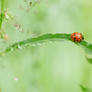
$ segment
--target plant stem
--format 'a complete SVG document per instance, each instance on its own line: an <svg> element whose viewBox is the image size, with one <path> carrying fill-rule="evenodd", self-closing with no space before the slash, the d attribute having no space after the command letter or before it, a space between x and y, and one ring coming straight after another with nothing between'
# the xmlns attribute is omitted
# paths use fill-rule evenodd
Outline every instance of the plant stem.
<svg viewBox="0 0 92 92"><path fill-rule="evenodd" d="M4 10L4 0L1 0L1 12L5 11Z"/></svg>
<svg viewBox="0 0 92 92"><path fill-rule="evenodd" d="M34 38L30 38L22 41L20 41L14 44L9 46L9 47L6 48L4 52L8 52L12 50L10 49L14 50L18 48L18 46L22 46L20 47L27 45L28 44L32 44L41 43L47 41L52 41L57 40L58 41L63 39L70 40L72 40L70 38L70 34L64 34L60 33L62 34L56 33L58 34L45 34Z"/></svg>
<svg viewBox="0 0 92 92"><path fill-rule="evenodd" d="M1 0L1 9L0 20L0 29L1 29L3 21L4 18L3 18L4 6L4 0Z"/></svg>
<svg viewBox="0 0 92 92"><path fill-rule="evenodd" d="M63 40L67 40L72 41L70 37L71 35L72 34L67 34L58 33L54 34L46 34L33 38L25 39L27 40L20 41L16 43L11 45L4 50L4 52L8 52L12 50L16 49L20 47L22 47L28 44L32 44L41 43L47 41L61 41L63 38ZM85 51L88 51L92 52L92 44L85 41L83 41L79 43L75 42L74 43L80 46L84 47Z"/></svg>

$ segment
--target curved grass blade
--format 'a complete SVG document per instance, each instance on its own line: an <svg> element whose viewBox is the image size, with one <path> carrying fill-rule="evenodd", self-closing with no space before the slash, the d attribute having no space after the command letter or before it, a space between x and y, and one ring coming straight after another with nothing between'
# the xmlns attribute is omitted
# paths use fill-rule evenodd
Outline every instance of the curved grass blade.
<svg viewBox="0 0 92 92"><path fill-rule="evenodd" d="M87 60L91 65L92 63L92 44L85 41L82 41L80 44L84 49L86 53L86 56L85 56Z"/></svg>
<svg viewBox="0 0 92 92"><path fill-rule="evenodd" d="M18 42L12 45L7 48L6 48L4 52L8 52L11 51L12 48L13 50L18 48L18 46L22 46L21 47L26 45L27 44L33 44L34 43L35 44L39 42L51 41L55 40L59 40L63 39L68 40L72 40L70 38L70 34L47 34L33 38L30 38L26 40Z"/></svg>
<svg viewBox="0 0 92 92"><path fill-rule="evenodd" d="M6 48L4 52L7 52L12 51L18 48L20 48L28 44L32 44L41 43L47 41L61 41L62 39L72 41L70 36L72 35L70 34L57 33L55 34L46 34L33 38L31 38L21 41L9 46L9 47ZM72 42L79 46L82 46L84 49L86 53L88 53L92 54L92 44L87 42L88 41L84 41L80 42L79 43L77 42ZM87 57L87 59L92 65L92 59Z"/></svg>

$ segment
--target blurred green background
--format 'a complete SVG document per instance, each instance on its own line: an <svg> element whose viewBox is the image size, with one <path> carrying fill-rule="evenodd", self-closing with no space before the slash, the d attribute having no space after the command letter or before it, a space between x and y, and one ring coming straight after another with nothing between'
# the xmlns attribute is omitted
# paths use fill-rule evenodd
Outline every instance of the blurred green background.
<svg viewBox="0 0 92 92"><path fill-rule="evenodd" d="M85 58L85 54L83 49L75 45L74 43L66 41L57 41L51 42L49 41L43 44L31 46L20 50L17 50L7 53L4 57L0 57L0 87L2 90L2 92L82 92L80 85L81 84L86 86L92 88L92 65L88 63L86 59ZM0 50L1 50L14 43L28 38L33 37L47 33L65 33L80 32L84 34L85 40L92 42L92 0L31 0L5 0L5 9L8 8L9 13L10 13L14 16L13 20L7 20L9 21L3 23L3 28L8 35L9 36L9 40L8 41L4 41L0 40Z"/></svg>

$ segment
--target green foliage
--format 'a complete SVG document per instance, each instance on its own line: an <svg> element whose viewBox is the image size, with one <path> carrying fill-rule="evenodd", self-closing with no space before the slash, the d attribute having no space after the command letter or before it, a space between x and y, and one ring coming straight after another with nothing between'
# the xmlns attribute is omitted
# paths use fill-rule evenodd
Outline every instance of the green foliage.
<svg viewBox="0 0 92 92"><path fill-rule="evenodd" d="M86 58L91 65L92 63L92 58L88 58L86 55Z"/></svg>
<svg viewBox="0 0 92 92"><path fill-rule="evenodd" d="M92 92L92 89L88 88L84 87L86 86L80 85L81 88L83 92Z"/></svg>
<svg viewBox="0 0 92 92"><path fill-rule="evenodd" d="M5 15L4 14L4 0L1 0L1 7L0 20L0 28L1 30L2 23L4 19Z"/></svg>
<svg viewBox="0 0 92 92"><path fill-rule="evenodd" d="M1 30L2 23L5 17L4 13L2 12L1 11L0 18L0 28Z"/></svg>

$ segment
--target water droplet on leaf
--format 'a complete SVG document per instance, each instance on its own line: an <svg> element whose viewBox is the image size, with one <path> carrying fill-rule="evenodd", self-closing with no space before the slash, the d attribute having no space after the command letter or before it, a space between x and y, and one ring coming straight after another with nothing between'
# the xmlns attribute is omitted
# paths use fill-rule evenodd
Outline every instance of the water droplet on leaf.
<svg viewBox="0 0 92 92"><path fill-rule="evenodd" d="M10 51L13 51L15 49L11 48L10 47Z"/></svg>
<svg viewBox="0 0 92 92"><path fill-rule="evenodd" d="M37 44L33 44L31 45L35 47L36 45Z"/></svg>
<svg viewBox="0 0 92 92"><path fill-rule="evenodd" d="M22 49L22 48L19 44L18 47L17 45L18 49Z"/></svg>

